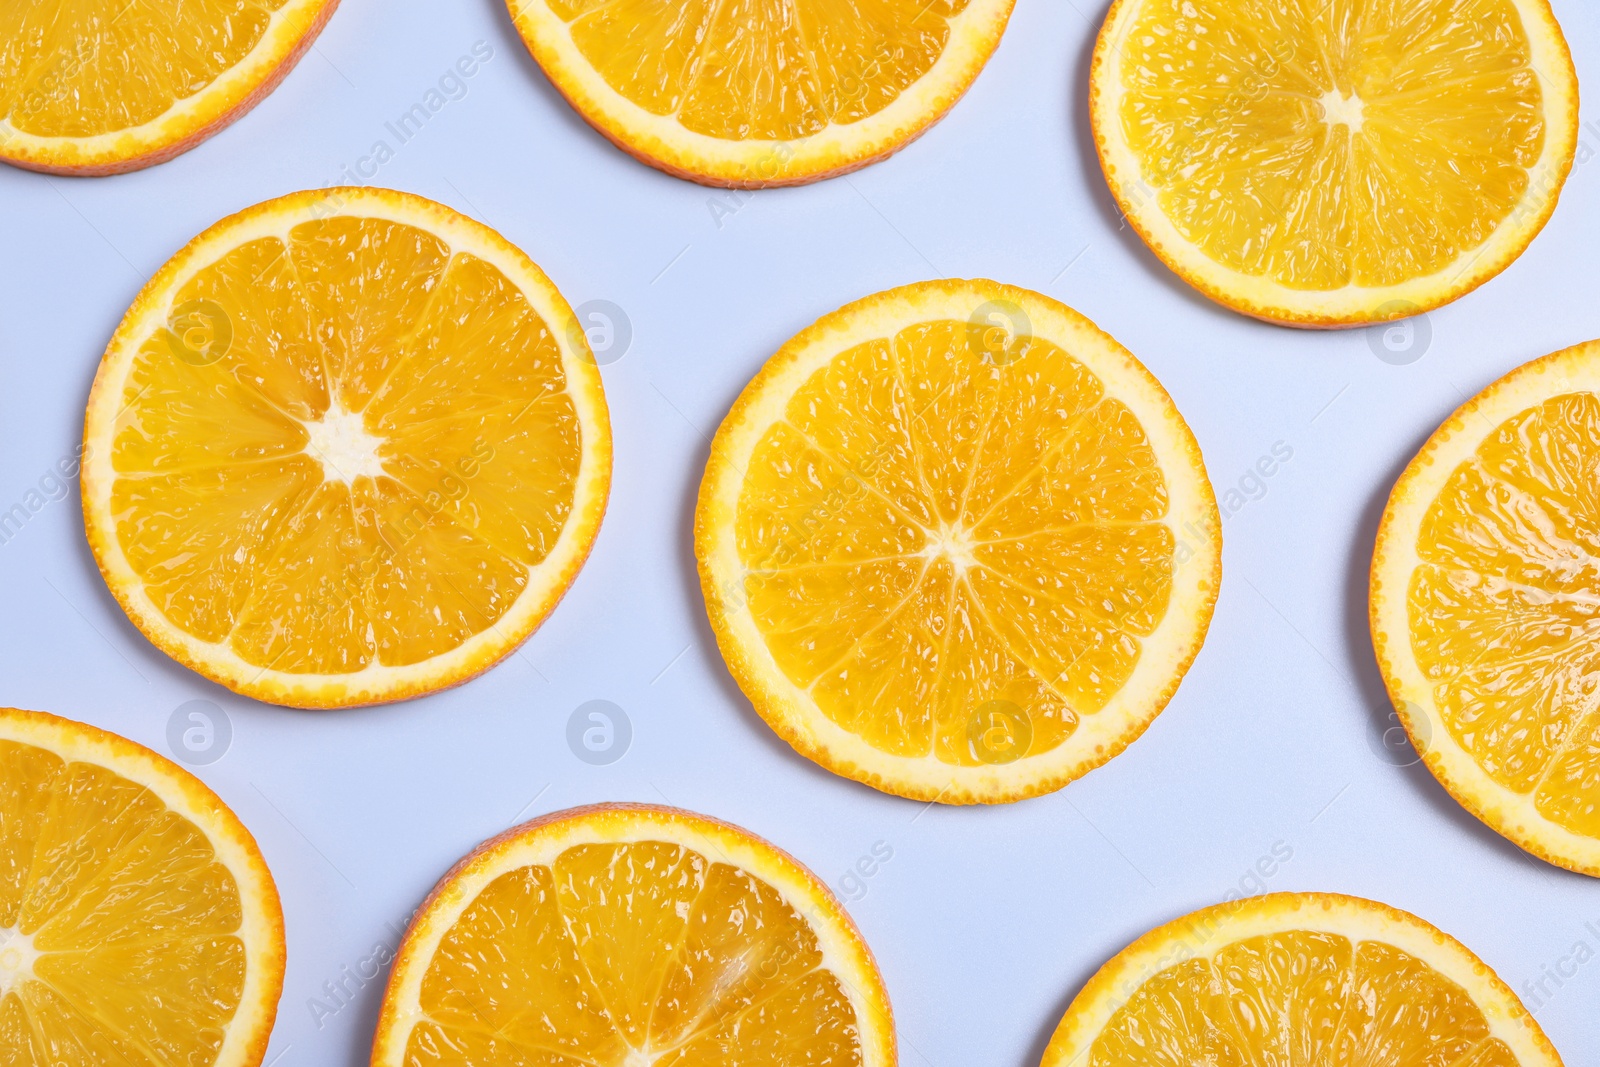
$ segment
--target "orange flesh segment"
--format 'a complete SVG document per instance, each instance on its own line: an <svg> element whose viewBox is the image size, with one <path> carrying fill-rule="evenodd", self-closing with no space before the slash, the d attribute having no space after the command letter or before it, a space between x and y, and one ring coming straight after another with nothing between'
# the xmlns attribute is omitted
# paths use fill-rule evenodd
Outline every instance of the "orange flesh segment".
<svg viewBox="0 0 1600 1067"><path fill-rule="evenodd" d="M60 0L15 0L0 6L0 121L24 133L50 137L87 137L128 129L155 120L177 104L197 94L246 57L263 38L282 0L114 0L110 3L64 2Z"/></svg>
<svg viewBox="0 0 1600 1067"><path fill-rule="evenodd" d="M540 0L567 23L578 50L609 86L652 115L670 116L691 132L726 140L787 140L815 135L829 125L851 123L882 111L935 65L949 40L949 21L966 6L966 0L706 0Z"/></svg>
<svg viewBox="0 0 1600 1067"><path fill-rule="evenodd" d="M22 1066L64 1063L113 1063L136 1067L213 1062L243 995L246 965L240 894L233 876L217 858L207 837L189 820L172 812L149 789L93 764L69 762L47 749L0 739L0 780L18 786L0 792L0 956L18 950L13 934L25 937L32 952L31 976L0 996L0 1062Z"/></svg>
<svg viewBox="0 0 1600 1067"><path fill-rule="evenodd" d="M1530 795L1541 815L1575 833L1600 839L1600 520L1600 397L1584 392L1556 396L1503 422L1451 475L1426 514L1416 542L1421 561L1407 591L1412 650L1433 690L1436 708L1453 738L1497 783L1518 794Z"/></svg>
<svg viewBox="0 0 1600 1067"><path fill-rule="evenodd" d="M1142 643L1166 614L1174 569L1175 540L1166 519L1166 482L1139 421L1075 358L1041 338L1000 366L974 358L966 322L932 321L847 350L810 377L754 450L740 494L736 533L750 610L780 670L834 722L884 752L968 766L995 760L975 742L974 723L992 709L1023 711L1032 732L1018 758L1052 750L1117 693L1136 665Z"/></svg>
<svg viewBox="0 0 1600 1067"><path fill-rule="evenodd" d="M1324 1062L1356 1067L1387 1067L1400 1063L1422 1067L1511 1067L1518 1062L1508 1048L1491 1034L1484 1014L1463 988L1414 956L1381 941L1353 941L1338 934L1302 930L1257 936L1235 942L1208 958L1193 959L1163 970L1143 983L1115 1012L1092 1046L1085 1067L1189 1067L1200 1062L1218 1067L1277 1067Z"/></svg>
<svg viewBox="0 0 1600 1067"><path fill-rule="evenodd" d="M286 672L353 673L375 664L404 666L448 651L501 619L560 536L574 499L582 439L556 341L521 291L484 259L452 251L423 229L374 218L336 217L296 225L286 241L271 236L250 241L195 274L173 298L174 310L194 309L145 341L129 372L114 440L112 503L117 538L157 609L174 625L202 640L225 644L249 663ZM367 460L352 467L317 444L335 424L370 447Z"/></svg>
<svg viewBox="0 0 1600 1067"><path fill-rule="evenodd" d="M422 981L419 1004L425 1016L409 1035L404 1058L407 1067L467 1062L524 1067L627 1067L638 1062L670 1067L728 1067L749 1063L821 1063L855 1065L862 1062L855 1012L836 975L824 968L817 937L806 921L772 886L748 873L680 846L658 841L571 846L550 865L523 866L501 875L484 888L444 935Z"/></svg>
<svg viewBox="0 0 1600 1067"><path fill-rule="evenodd" d="M1180 233L1216 263L1304 291L1389 286L1439 271L1484 241L1516 208L1528 186L1528 169L1540 158L1546 134L1540 85L1519 13L1511 0L1409 3L1379 2L1284 3L1267 0L1148 0L1125 40L1120 117L1123 135L1140 164L1143 196L1154 195Z"/></svg>

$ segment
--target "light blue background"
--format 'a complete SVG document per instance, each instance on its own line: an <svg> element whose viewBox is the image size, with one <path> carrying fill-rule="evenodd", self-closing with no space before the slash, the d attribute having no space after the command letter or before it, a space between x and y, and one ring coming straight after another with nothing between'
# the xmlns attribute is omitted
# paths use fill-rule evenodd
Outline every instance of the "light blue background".
<svg viewBox="0 0 1600 1067"><path fill-rule="evenodd" d="M229 752L198 770L257 835L282 890L289 933L289 972L269 1061L284 1067L364 1065L382 980L319 1025L307 1001L394 936L433 882L460 854L519 818L599 799L669 802L732 820L784 846L833 885L879 841L894 852L850 907L882 966L895 1007L904 1062L915 1067L1032 1067L1071 996L1103 961L1149 927L1228 895L1275 846L1293 851L1266 887L1358 893L1416 912L1464 940L1519 990L1583 942L1600 951L1600 883L1530 860L1459 809L1420 765L1401 769L1378 757L1384 698L1367 637L1365 573L1379 512L1400 468L1451 409L1515 364L1600 334L1594 260L1600 233L1600 161L1578 165L1547 231L1495 282L1428 318L1432 346L1409 366L1379 361L1365 332L1305 333L1262 325L1215 307L1168 274L1117 219L1086 134L1086 68L1104 0L1021 0L994 61L948 118L898 156L857 174L794 190L731 195L665 177L615 150L562 103L517 41L500 0L345 0L315 47L277 91L230 129L173 162L129 176L71 181L0 168L0 511L18 501L75 444L98 355L141 284L192 236L225 214L288 191L334 182L478 40L495 55L374 180L445 202L495 227L538 260L574 304L607 298L627 310L632 349L603 370L617 443L611 507L590 561L557 611L521 651L478 680L440 696L379 709L317 714L257 705L199 679L146 644L108 596L84 543L77 497L48 504L0 552L0 701L86 719L166 752L168 716L192 698L225 708L235 734ZM1282 441L1294 455L1225 525L1225 580L1208 642L1170 707L1126 754L1057 794L1000 809L927 809L829 775L795 755L760 722L724 671L705 624L690 553L691 506L712 431L745 381L788 336L848 299L932 276L986 276L1041 290L1078 308L1134 351L1167 386L1198 437L1220 495ZM1536 1012L1571 1067L1600 1063L1600 961L1589 962ZM581 763L565 742L568 715L593 698L618 703L633 722L632 749L609 767ZM1600 13L1582 0L1554 0L1585 82L1600 87ZM1600 123L1584 129L1580 159L1600 154Z"/></svg>

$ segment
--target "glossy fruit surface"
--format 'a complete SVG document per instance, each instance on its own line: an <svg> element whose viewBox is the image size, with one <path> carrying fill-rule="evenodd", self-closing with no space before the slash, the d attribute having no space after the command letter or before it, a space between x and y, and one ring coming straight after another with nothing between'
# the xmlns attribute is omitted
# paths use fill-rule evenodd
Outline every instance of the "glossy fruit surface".
<svg viewBox="0 0 1600 1067"><path fill-rule="evenodd" d="M894 1067L894 1035L888 1000L873 960L849 919L825 886L789 856L737 827L677 809L635 805L601 805L558 812L513 829L479 847L446 875L412 921L393 967L374 1041L372 1067L425 1067L471 1063L477 1067L639 1067L732 1067L743 1064L835 1064Z"/></svg>
<svg viewBox="0 0 1600 1067"><path fill-rule="evenodd" d="M704 597L724 659L761 716L799 751L834 771L903 796L954 803L1005 802L1054 789L1109 759L1139 735L1170 698L1204 638L1220 578L1220 524L1198 447L1166 391L1131 354L1073 310L1037 293L988 281L941 281L913 285L868 297L826 316L787 343L745 389L715 437L697 508L696 541Z"/></svg>
<svg viewBox="0 0 1600 1067"><path fill-rule="evenodd" d="M1600 502L1595 494L1600 462L1600 343L1588 343L1530 362L1487 387L1438 428L1396 483L1380 527L1371 573L1371 627L1378 660L1392 700L1417 750L1446 788L1479 818L1534 855L1583 873L1600 876L1600 662L1593 635L1600 631Z"/></svg>
<svg viewBox="0 0 1600 1067"><path fill-rule="evenodd" d="M145 287L114 336L97 375L86 418L83 494L87 533L109 587L147 638L183 663L242 693L278 703L320 707L370 703L421 695L468 679L510 653L546 616L574 578L596 535L610 482L610 429L598 370L571 309L539 268L497 234L443 206L406 194L366 188L310 191L270 201L222 221L187 245Z"/></svg>
<svg viewBox="0 0 1600 1067"><path fill-rule="evenodd" d="M282 987L285 966L283 921L277 890L253 838L217 796L176 764L122 738L83 724L36 712L0 709L0 1062L10 1067L169 1067L256 1067L263 1059Z"/></svg>
<svg viewBox="0 0 1600 1067"><path fill-rule="evenodd" d="M589 122L628 153L668 173L709 184L748 187L798 184L849 171L894 153L938 120L966 91L998 44L1015 0L795 0L779 4L757 0L509 0L513 20L534 56L563 95Z"/></svg>
<svg viewBox="0 0 1600 1067"><path fill-rule="evenodd" d="M1338 0L1326 3L1261 3L1254 0L1116 0L1101 31L1091 70L1091 112L1097 147L1108 181L1126 217L1165 264L1209 296L1238 311L1291 326L1347 326L1413 315L1455 299L1498 274L1522 253L1550 216L1575 156L1579 92L1571 56L1547 0Z"/></svg>

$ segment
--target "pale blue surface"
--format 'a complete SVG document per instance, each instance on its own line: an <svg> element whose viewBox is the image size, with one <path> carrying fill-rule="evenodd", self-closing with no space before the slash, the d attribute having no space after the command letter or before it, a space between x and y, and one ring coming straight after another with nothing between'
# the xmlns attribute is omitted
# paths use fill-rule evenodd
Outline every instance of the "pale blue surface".
<svg viewBox="0 0 1600 1067"><path fill-rule="evenodd" d="M171 663L134 632L105 590L84 544L76 497L46 506L0 552L0 701L86 719L168 752L168 717L189 699L212 700L231 716L232 748L199 772L256 833L283 891L290 940L287 984L269 1060L285 1067L364 1065L380 982L319 1026L307 1001L384 946L450 862L518 817L597 800L669 801L735 821L783 845L834 885L878 842L893 851L850 906L887 975L907 1065L1033 1067L1066 1002L1099 964L1148 927L1229 894L1274 847L1292 852L1266 886L1358 892L1416 912L1463 939L1519 989L1584 941L1600 950L1600 884L1527 859L1460 810L1420 766L1399 770L1377 757L1373 735L1384 699L1366 635L1365 570L1379 512L1394 477L1428 433L1460 402L1516 363L1600 334L1593 256L1600 238L1600 161L1579 165L1550 227L1505 275L1430 319L1431 350L1410 366L1380 362L1363 332L1308 334L1258 324L1215 307L1171 277L1117 221L1085 133L1085 78L1100 0L1022 0L1000 50L964 103L907 151L867 171L807 188L732 196L662 176L616 151L566 107L522 50L499 1L345 0L318 44L276 93L229 130L170 164L113 179L66 180L0 168L0 511L19 500L75 442L98 354L138 288L187 239L225 214L286 191L335 181L472 46L487 41L495 55L375 179L437 199L492 224L542 265L574 304L605 298L627 309L632 349L603 370L617 441L610 511L592 557L564 603L520 653L467 687L400 706L330 715L294 712L246 702ZM786 337L851 298L937 275L987 276L1042 290L1075 306L1133 350L1165 383L1196 432L1220 494L1282 441L1294 454L1225 525L1225 582L1208 642L1170 708L1127 754L1056 795L997 810L928 809L834 778L795 755L751 713L712 648L693 574L689 516L710 434L745 381ZM1590 962L1536 1013L1571 1067L1600 1063L1600 962ZM632 750L610 766L582 763L566 744L568 715L588 700L612 700L632 717ZM1600 13L1581 0L1555 0L1584 80L1600 87ZM1600 152L1600 123L1585 129L1582 159Z"/></svg>

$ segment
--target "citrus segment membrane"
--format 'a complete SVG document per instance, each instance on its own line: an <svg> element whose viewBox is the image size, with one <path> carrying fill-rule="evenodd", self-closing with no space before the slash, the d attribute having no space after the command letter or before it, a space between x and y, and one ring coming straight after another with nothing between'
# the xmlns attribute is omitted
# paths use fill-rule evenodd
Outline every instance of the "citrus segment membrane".
<svg viewBox="0 0 1600 1067"><path fill-rule="evenodd" d="M593 451L605 449L603 424L594 425L598 378L571 383L574 332L564 348L549 320L566 306L535 308L529 292L544 279L509 276L498 250L450 240L424 217L407 220L355 212L291 221L278 232L241 239L170 286L171 314L126 341L117 406L100 425L110 439L105 515L139 593L163 625L253 682L266 673L337 678L421 665L489 637L549 586L550 561L594 491Z"/></svg>
<svg viewBox="0 0 1600 1067"><path fill-rule="evenodd" d="M135 775L188 776L139 748L54 717L0 710L0 1062L25 1067L72 1063L157 1067L173 1063L212 1065L260 1063L282 979L282 930L277 898L252 842L246 871L205 820L221 820L222 834L249 841L228 812L206 793L193 808L169 803L165 793L204 792L192 779L164 789L126 776L107 764L128 761Z"/></svg>
<svg viewBox="0 0 1600 1067"><path fill-rule="evenodd" d="M1600 467L1600 398L1591 392L1557 396L1502 423L1453 474L1427 514L1416 545L1423 564L1414 573L1408 595L1414 654L1434 684L1435 705L1453 737L1496 782L1517 793L1530 795L1542 815L1574 832L1600 839L1600 710L1600 656L1592 640L1600 630L1600 508L1593 489Z"/></svg>
<svg viewBox="0 0 1600 1067"><path fill-rule="evenodd" d="M1268 318L1387 318L1443 303L1497 272L1529 241L1552 209L1574 150L1576 83L1563 42L1545 0L1434 0L1406 5L1376 1L1267 5L1251 0L1118 0L1097 49L1094 112L1102 157L1123 210L1169 264L1225 303ZM1503 229L1492 263L1473 264Z"/></svg>
<svg viewBox="0 0 1600 1067"><path fill-rule="evenodd" d="M1032 742L1018 757L1050 750L1073 731L1080 713L1094 713L1127 679L1140 647L1165 612L1174 564L1163 474L1136 419L1076 359L1038 338L1014 365L986 370L966 353L966 322L915 324L885 341L855 348L812 375L754 451L741 494L738 532L751 610L776 661L794 684L811 692L821 711L884 751L974 766L986 760L969 742L969 724L977 707L1000 699L1030 711ZM827 500L856 474L862 477L853 499L829 509ZM877 397L862 397L849 387L856 382L876 383Z"/></svg>
<svg viewBox="0 0 1600 1067"><path fill-rule="evenodd" d="M1463 802L1524 848L1587 873L1599 873L1600 829L1600 660L1592 648L1600 626L1600 501L1593 488L1600 469L1600 375L1594 370L1594 346L1582 346L1527 365L1486 389L1439 430L1397 485L1381 532L1373 570L1373 632L1390 693L1405 710L1408 728L1434 770Z"/></svg>
<svg viewBox="0 0 1600 1067"><path fill-rule="evenodd" d="M512 15L530 49L568 99L609 137L634 155L673 173L718 184L754 186L799 182L849 170L892 153L931 125L965 90L995 46L1009 14L1012 0L856 0L845 4L816 0L696 0L680 4L661 0L511 0Z"/></svg>
<svg viewBox="0 0 1600 1067"><path fill-rule="evenodd" d="M373 1062L414 1067L470 1061L490 1067L531 1063L685 1067L692 1064L787 1063L883 1064L887 1004L869 958L835 902L808 875L796 886L793 863L740 831L664 809L605 808L559 814L490 843L444 881L409 932L386 997ZM743 851L725 848L731 835L747 844Z"/></svg>
<svg viewBox="0 0 1600 1067"><path fill-rule="evenodd" d="M1124 351L1071 312L1035 294L987 283L949 282L892 291L840 310L789 343L747 389L721 430L701 493L697 540L709 608L725 655L758 709L803 751L884 788L928 798L1010 794L1045 764L1120 749L1123 717L1151 715L1181 674L1209 615L1207 590L1216 562L1210 489L1186 429L1160 389ZM1004 329L971 312L992 305L1013 309Z"/></svg>
<svg viewBox="0 0 1600 1067"><path fill-rule="evenodd" d="M309 44L333 10L336 0L155 0L128 0L102 5L50 0L23 0L0 9L0 157L27 167L65 172L111 173L153 163L182 151L247 109L277 82Z"/></svg>
<svg viewBox="0 0 1600 1067"><path fill-rule="evenodd" d="M1138 1065L1176 1067L1203 1062L1221 1067L1314 1063L1372 1065L1401 1063L1448 1067L1559 1067L1559 1058L1512 992L1461 945L1411 916L1368 901L1322 894L1275 894L1234 905L1209 908L1151 932L1108 963L1071 1004L1044 1056L1044 1067Z"/></svg>

